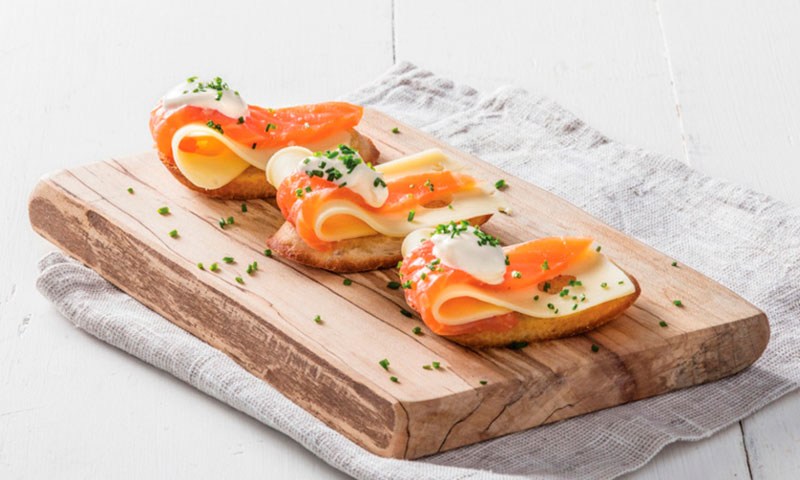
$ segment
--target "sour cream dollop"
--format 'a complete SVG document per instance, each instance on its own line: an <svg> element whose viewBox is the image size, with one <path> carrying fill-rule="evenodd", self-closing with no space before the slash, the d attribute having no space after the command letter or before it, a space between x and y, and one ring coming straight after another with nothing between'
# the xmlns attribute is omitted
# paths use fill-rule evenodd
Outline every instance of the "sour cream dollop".
<svg viewBox="0 0 800 480"><path fill-rule="evenodd" d="M318 152L303 159L297 167L297 171L302 172L310 176L317 176L332 182L341 187L346 187L362 197L367 204L376 208L380 207L387 201L389 192L382 173L375 171L371 166L367 165L356 151L343 144L336 149L325 152Z"/></svg>
<svg viewBox="0 0 800 480"><path fill-rule="evenodd" d="M505 253L497 241L487 240L487 236L474 227L455 224L451 224L449 231L442 233L434 233L429 239L434 243L433 254L440 259L442 264L465 272L482 282L493 285L502 283L506 272ZM457 233L452 233L455 228Z"/></svg>
<svg viewBox="0 0 800 480"><path fill-rule="evenodd" d="M197 77L190 77L184 82L171 89L162 99L164 108L168 110L176 109L187 105L216 110L226 116L233 118L244 117L248 112L248 106L236 90L231 90L227 83L219 77L209 80L204 80Z"/></svg>

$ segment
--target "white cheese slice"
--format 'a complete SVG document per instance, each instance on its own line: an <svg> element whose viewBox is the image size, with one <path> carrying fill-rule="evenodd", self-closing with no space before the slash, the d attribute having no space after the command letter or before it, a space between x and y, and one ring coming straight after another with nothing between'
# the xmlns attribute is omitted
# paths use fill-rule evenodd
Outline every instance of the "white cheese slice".
<svg viewBox="0 0 800 480"><path fill-rule="evenodd" d="M630 294L635 291L635 286L625 273L605 256L590 249L586 253L582 259L565 270L561 275L574 277L581 285L563 287L570 292L564 296L559 295L560 291L542 292L536 287L514 291L497 292L463 284L449 285L440 293L433 306L433 314L437 322L447 325L459 325L514 311L533 317L542 318L563 317Z"/></svg>
<svg viewBox="0 0 800 480"><path fill-rule="evenodd" d="M192 123L184 126L175 133L172 139L172 150L177 167L189 181L198 186L207 189L216 189L228 184L250 166L264 170L271 156L281 148L263 149L253 149L251 145L243 145L201 123ZM341 144L349 144L352 135L347 131L341 131L324 139L307 145L310 149L319 150L326 150ZM214 153L209 155L187 152L180 149L181 141L185 138L191 138L197 141L215 142L217 148L212 149Z"/></svg>

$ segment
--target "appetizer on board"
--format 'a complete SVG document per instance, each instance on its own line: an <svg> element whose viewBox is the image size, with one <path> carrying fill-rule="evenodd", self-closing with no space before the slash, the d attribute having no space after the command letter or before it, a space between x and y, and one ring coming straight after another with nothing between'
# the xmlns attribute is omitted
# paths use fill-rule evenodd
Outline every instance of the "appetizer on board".
<svg viewBox="0 0 800 480"><path fill-rule="evenodd" d="M432 229L421 229L410 234L403 243L403 259L399 271L407 303L417 312L432 332L464 345L485 347L552 339L581 333L598 327L616 318L632 305L640 293L638 282L593 246L593 239L585 237L550 237L502 247L498 239L464 222L451 222Z"/></svg>
<svg viewBox="0 0 800 480"><path fill-rule="evenodd" d="M286 257L303 264L338 272L354 272L394 266L402 258L400 249L404 237L414 230L456 220L467 220L473 224L483 224L494 213L505 208L502 194L494 187L471 176L462 162L448 157L435 148L373 167L352 148L341 145L335 149L322 153L299 147L291 147L277 152L267 165L267 179L277 190L277 201L286 222L267 242L270 248Z"/></svg>
<svg viewBox="0 0 800 480"><path fill-rule="evenodd" d="M237 91L232 89L219 76L208 82L193 76L166 93L151 112L150 128L160 159L175 178L188 187L210 197L228 199L246 199L273 196L276 190L264 179L264 170L269 159L279 149L293 145L303 145L315 150L324 150L343 144L359 151L363 158L375 163L379 154L370 140L355 130L363 114L362 107L342 102L331 102L274 109L247 104Z"/></svg>

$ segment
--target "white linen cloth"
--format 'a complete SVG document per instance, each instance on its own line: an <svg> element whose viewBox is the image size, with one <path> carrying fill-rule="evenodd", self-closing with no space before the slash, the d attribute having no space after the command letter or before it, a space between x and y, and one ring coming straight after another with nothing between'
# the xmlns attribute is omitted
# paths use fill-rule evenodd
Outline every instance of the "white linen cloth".
<svg viewBox="0 0 800 480"><path fill-rule="evenodd" d="M605 222L717 280L767 312L773 333L767 350L755 364L739 374L723 380L620 406L414 461L386 459L370 454L328 427L213 348L180 329L106 282L91 270L55 252L41 260L38 288L71 322L100 339L167 372L291 437L334 467L361 479L563 478L608 479L640 467L671 441L701 439L748 415L798 386L800 375L800 297L796 294L800 279L800 211L761 194L701 174L678 161L611 141L553 102L515 88L502 88L487 94L437 76L403 62L372 83L344 97L348 101L378 109L569 200Z"/></svg>

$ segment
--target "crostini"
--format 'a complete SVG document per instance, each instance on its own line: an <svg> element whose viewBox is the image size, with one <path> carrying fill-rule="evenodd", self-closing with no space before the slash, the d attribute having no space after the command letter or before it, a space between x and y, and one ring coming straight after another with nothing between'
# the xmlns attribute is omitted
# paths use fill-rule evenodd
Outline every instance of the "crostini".
<svg viewBox="0 0 800 480"><path fill-rule="evenodd" d="M267 243L273 251L302 264L337 272L354 272L394 266L401 258L401 246L404 237L414 230L456 220L465 220L474 225L484 224L494 212L506 209L502 194L494 187L471 176L463 163L434 149L384 163L373 167L352 148L342 145L335 149L322 153L299 147L290 147L277 152L268 163L266 175L269 183L277 188L277 203L286 221Z"/></svg>
<svg viewBox="0 0 800 480"><path fill-rule="evenodd" d="M410 234L403 242L403 259L399 271L407 304L417 312L432 332L464 345L480 347L499 346L559 338L588 331L615 319L634 303L640 293L639 283L593 246L592 238L566 237L553 237L502 247L498 239L464 222L453 222L430 229L421 229Z"/></svg>
<svg viewBox="0 0 800 480"><path fill-rule="evenodd" d="M237 91L233 90L219 77L206 81L193 76L166 93L151 112L150 129L161 161L175 178L189 188L210 197L228 199L246 199L267 197L275 194L275 189L265 180L264 171L269 158L279 149L292 145L303 145L315 150L325 150L343 143L359 151L363 158L375 163L379 154L372 142L355 130L363 114L362 107L342 102L332 102L275 109L248 105Z"/></svg>

